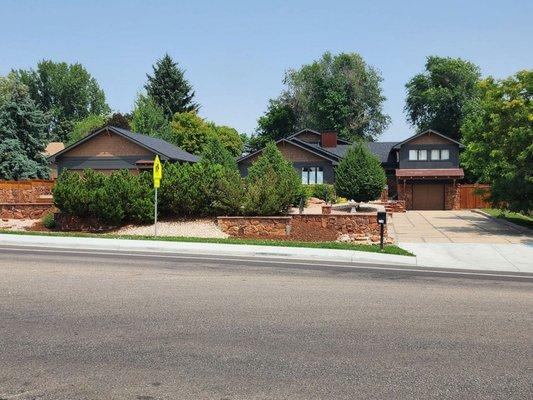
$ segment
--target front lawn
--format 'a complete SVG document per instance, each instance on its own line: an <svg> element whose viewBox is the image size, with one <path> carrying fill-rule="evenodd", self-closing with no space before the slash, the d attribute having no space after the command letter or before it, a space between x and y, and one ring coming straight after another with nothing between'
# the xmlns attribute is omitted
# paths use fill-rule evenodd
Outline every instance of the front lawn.
<svg viewBox="0 0 533 400"><path fill-rule="evenodd" d="M482 210L493 217L503 219L512 223L526 227L533 230L533 218L522 214L504 210L487 208L482 209Z"/></svg>
<svg viewBox="0 0 533 400"><path fill-rule="evenodd" d="M379 245L353 244L349 243L327 242L310 242L290 241L261 239L221 238L209 238L164 236L160 237L135 235L93 234L89 233L67 232L43 232L21 231L10 231L0 230L0 233L9 234L47 236L74 237L84 237L114 239L147 240L158 240L162 241L208 243L235 244L251 245L272 246L297 247L345 250L360 251L409 256L413 256L413 254L395 245L386 245L381 252Z"/></svg>

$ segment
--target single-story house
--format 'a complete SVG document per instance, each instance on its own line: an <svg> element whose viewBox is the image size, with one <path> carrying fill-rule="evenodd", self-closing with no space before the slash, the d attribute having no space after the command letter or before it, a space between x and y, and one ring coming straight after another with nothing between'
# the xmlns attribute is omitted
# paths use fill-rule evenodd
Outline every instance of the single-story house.
<svg viewBox="0 0 533 400"><path fill-rule="evenodd" d="M379 158L387 176L388 195L406 201L406 209L451 209L459 207L458 181L464 177L464 172L459 166L459 154L462 144L433 130L427 130L400 142L367 142L368 149ZM307 128L276 142L278 148L287 160L292 162L295 168L299 173L304 184L334 183L335 177L335 168L353 143L339 138L335 131L318 132ZM246 177L248 169L255 159L260 156L262 149L239 158L238 163L241 174Z"/></svg>
<svg viewBox="0 0 533 400"><path fill-rule="evenodd" d="M161 139L133 132L113 126L107 126L90 134L48 158L51 163L55 163L59 174L66 169L80 172L87 168L107 173L122 169L127 169L133 172L150 169L157 154L162 161L194 163L198 161L198 157L183 150L176 146Z"/></svg>
<svg viewBox="0 0 533 400"><path fill-rule="evenodd" d="M44 155L48 158L52 156L65 148L65 146L63 142L50 142L46 147L44 151ZM57 169L57 165L54 163L50 163L50 178L53 179L57 178L58 174Z"/></svg>

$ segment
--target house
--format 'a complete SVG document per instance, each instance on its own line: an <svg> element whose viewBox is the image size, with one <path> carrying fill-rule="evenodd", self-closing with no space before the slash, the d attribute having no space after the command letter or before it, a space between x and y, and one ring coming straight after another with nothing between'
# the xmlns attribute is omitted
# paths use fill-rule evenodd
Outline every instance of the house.
<svg viewBox="0 0 533 400"><path fill-rule="evenodd" d="M52 156L65 148L65 146L63 142L50 142L46 147L43 153L47 158L51 157ZM57 166L55 163L50 163L50 178L53 179L57 178L58 175Z"/></svg>
<svg viewBox="0 0 533 400"><path fill-rule="evenodd" d="M433 130L427 130L400 142L367 142L368 149L378 157L386 173L388 190L391 197L406 201L406 209L453 209L459 207L458 181L465 177L463 171L459 166L459 154L462 144ZM307 128L285 138L281 139L276 142L278 148L300 174L303 184L335 183L335 169L353 143L339 138L335 131L318 132ZM255 159L260 156L262 149L237 159L241 175L246 176L248 169Z"/></svg>
<svg viewBox="0 0 533 400"><path fill-rule="evenodd" d="M152 169L154 159L157 154L161 161L194 163L198 161L198 157L183 150L176 146L161 139L129 131L124 129L111 126L107 126L92 133L48 158L51 163L55 163L59 174L66 169L80 172L87 168L107 173L122 169L126 169L135 172Z"/></svg>

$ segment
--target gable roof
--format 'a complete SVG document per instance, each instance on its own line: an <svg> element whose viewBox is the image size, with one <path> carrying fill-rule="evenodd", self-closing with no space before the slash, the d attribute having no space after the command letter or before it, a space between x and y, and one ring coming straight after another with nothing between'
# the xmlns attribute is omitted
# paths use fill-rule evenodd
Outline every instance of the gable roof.
<svg viewBox="0 0 533 400"><path fill-rule="evenodd" d="M398 149L404 144L414 139L429 133L432 133L437 135L453 143L457 144L460 148L464 148L464 145L459 142L454 140L449 137L438 132L432 129L428 129L428 130L422 132L414 135L401 142L397 143L394 147L394 149Z"/></svg>
<svg viewBox="0 0 533 400"><path fill-rule="evenodd" d="M180 161L197 162L200 158L162 139L128 131L128 130L112 126L106 126L92 133L53 155L48 159L55 162L55 158L86 142L97 135L106 130L110 131L137 144L142 147L156 154L160 155L163 159L167 159L173 161Z"/></svg>
<svg viewBox="0 0 533 400"><path fill-rule="evenodd" d="M367 142L367 145L371 153L378 157L381 163L395 163L396 159L393 153L390 153L393 149L397 142Z"/></svg>
<svg viewBox="0 0 533 400"><path fill-rule="evenodd" d="M315 130L310 129L306 128L307 129L303 129L291 135L290 135L285 139L290 139L288 140L295 138L299 135L303 133L311 133L316 135L321 136L321 133ZM337 142L343 144L350 144L352 143L348 141L337 137Z"/></svg>
<svg viewBox="0 0 533 400"><path fill-rule="evenodd" d="M305 142L297 139L282 138L275 142L276 145L283 142L296 146L304 150L323 158L333 162L338 162L338 157L333 154L316 147ZM258 154L262 152L265 148L262 148L251 153L240 157L237 160L238 163Z"/></svg>

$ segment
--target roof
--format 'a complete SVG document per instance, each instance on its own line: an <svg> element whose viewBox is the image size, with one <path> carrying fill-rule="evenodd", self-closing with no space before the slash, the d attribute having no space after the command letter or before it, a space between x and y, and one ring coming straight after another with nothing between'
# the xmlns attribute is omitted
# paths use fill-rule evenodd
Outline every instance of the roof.
<svg viewBox="0 0 533 400"><path fill-rule="evenodd" d="M65 148L65 146L63 142L50 142L46 147L44 151L44 155L48 157L53 155L57 153Z"/></svg>
<svg viewBox="0 0 533 400"><path fill-rule="evenodd" d="M49 157L51 161L55 161L55 157L59 156L89 140L100 133L105 130L109 130L149 150L165 159L173 161L178 161L197 162L200 158L162 139L149 136L138 133L134 133L124 129L112 126L107 126L90 134L59 152Z"/></svg>
<svg viewBox="0 0 533 400"><path fill-rule="evenodd" d="M428 130L422 132L414 135L401 142L397 143L394 147L395 149L399 149L402 145L414 139L429 133L431 133L435 134L456 144L459 145L460 148L464 148L464 145L457 141L432 129L428 129Z"/></svg>
<svg viewBox="0 0 533 400"><path fill-rule="evenodd" d="M316 135L321 136L321 133L315 130L310 129L306 128L307 129L303 129L295 133L288 136L287 139L291 140L292 139L301 134L305 132L306 133L311 133ZM351 144L349 141L342 139L337 136L337 141L338 143L350 145Z"/></svg>
<svg viewBox="0 0 533 400"><path fill-rule="evenodd" d="M401 178L464 178L464 172L462 168L450 168L448 169L396 169L396 177Z"/></svg>
<svg viewBox="0 0 533 400"><path fill-rule="evenodd" d="M396 162L396 158L394 156L391 152L397 142L367 142L367 145L371 153L378 157L381 163Z"/></svg>
<svg viewBox="0 0 533 400"><path fill-rule="evenodd" d="M338 161L338 157L333 154L323 150L322 148L314 146L308 143L295 139L282 138L276 141L275 144L285 142L298 147L309 152L326 159L335 163ZM260 149L253 152L240 157L237 160L238 163L260 153L264 150Z"/></svg>

